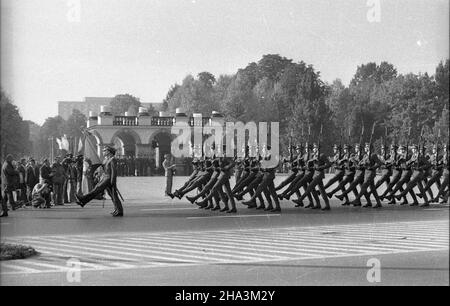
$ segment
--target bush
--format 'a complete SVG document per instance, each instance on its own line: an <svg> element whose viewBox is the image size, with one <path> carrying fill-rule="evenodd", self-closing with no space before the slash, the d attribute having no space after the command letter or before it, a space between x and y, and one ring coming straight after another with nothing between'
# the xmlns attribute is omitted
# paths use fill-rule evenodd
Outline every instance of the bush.
<svg viewBox="0 0 450 306"><path fill-rule="evenodd" d="M36 250L30 246L17 245L2 243L0 245L0 261L3 260L23 259L37 254Z"/></svg>

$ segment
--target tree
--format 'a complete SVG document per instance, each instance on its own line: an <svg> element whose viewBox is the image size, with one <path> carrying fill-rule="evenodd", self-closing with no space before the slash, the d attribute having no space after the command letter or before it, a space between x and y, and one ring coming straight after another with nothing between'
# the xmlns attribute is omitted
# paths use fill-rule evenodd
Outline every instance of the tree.
<svg viewBox="0 0 450 306"><path fill-rule="evenodd" d="M0 141L2 154L12 154L17 157L21 157L26 154L29 154L31 150L29 139L29 126L27 122L25 122L20 114L18 107L14 105L10 97L1 88L0 111L1 116L0 129Z"/></svg>
<svg viewBox="0 0 450 306"><path fill-rule="evenodd" d="M129 110L130 107L134 108L134 109L136 113L138 109L141 105L140 100L135 97L129 94L118 94L111 100L110 104L112 108L112 113L115 115L122 115Z"/></svg>
<svg viewBox="0 0 450 306"><path fill-rule="evenodd" d="M87 124L87 119L85 115L75 108L72 112L71 116L68 118L64 129L66 134L71 137L80 137L82 134L82 129L86 128Z"/></svg>

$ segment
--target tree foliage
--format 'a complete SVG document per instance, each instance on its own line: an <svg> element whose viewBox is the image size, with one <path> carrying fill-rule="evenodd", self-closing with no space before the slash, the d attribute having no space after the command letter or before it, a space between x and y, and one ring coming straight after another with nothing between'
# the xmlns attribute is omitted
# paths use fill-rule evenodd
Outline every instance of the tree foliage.
<svg viewBox="0 0 450 306"><path fill-rule="evenodd" d="M136 114L138 110L138 109L141 105L140 100L135 97L129 94L118 94L111 100L110 104L112 109L112 113L116 115L122 115L126 112L130 110L130 106L134 111Z"/></svg>
<svg viewBox="0 0 450 306"><path fill-rule="evenodd" d="M31 145L29 141L29 127L27 122L23 120L18 108L7 94L1 88L0 112L1 116L0 129L0 139L2 154L12 154L16 156L29 154L31 149Z"/></svg>

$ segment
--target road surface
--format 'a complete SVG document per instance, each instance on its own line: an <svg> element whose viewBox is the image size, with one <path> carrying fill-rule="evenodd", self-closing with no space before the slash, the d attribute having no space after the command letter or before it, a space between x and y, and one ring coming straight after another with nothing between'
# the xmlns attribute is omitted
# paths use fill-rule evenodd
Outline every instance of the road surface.
<svg viewBox="0 0 450 306"><path fill-rule="evenodd" d="M11 212L10 217L1 219L1 241L30 245L40 252L39 256L23 260L4 261L0 263L0 285L273 285L449 285L449 204L437 204L427 208L385 205L382 209L344 207L332 199L332 210L328 212L293 207L290 201L282 201L282 213L270 213L249 209L239 203L237 215L201 210L184 200L173 200L162 197L164 177L138 178L119 178L119 186L125 198L125 217L113 218L108 214L112 209L111 201L95 201L82 208L74 204L48 209L23 209ZM179 186L185 178L177 177L174 185Z"/></svg>

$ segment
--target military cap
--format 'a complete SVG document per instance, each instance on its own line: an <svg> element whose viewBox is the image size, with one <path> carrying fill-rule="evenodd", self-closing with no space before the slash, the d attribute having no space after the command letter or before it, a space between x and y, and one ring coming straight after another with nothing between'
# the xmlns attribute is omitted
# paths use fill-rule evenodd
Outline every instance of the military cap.
<svg viewBox="0 0 450 306"><path fill-rule="evenodd" d="M343 148L348 150L352 149L352 145L350 144L344 144L344 147Z"/></svg>
<svg viewBox="0 0 450 306"><path fill-rule="evenodd" d="M395 150L399 148L398 147L396 144L391 144L390 148L391 150Z"/></svg>

